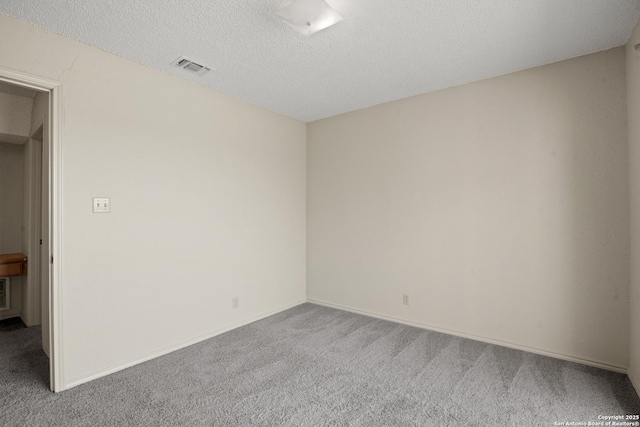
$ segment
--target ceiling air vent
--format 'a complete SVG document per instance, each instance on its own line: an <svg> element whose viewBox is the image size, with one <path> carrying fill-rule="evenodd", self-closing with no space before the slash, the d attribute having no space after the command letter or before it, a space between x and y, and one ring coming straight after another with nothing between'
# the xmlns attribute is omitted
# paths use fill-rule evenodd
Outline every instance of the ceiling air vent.
<svg viewBox="0 0 640 427"><path fill-rule="evenodd" d="M195 62L190 59L184 57L180 57L175 61L171 64L176 66L195 73L200 75L204 74L210 70L210 68L201 64Z"/></svg>

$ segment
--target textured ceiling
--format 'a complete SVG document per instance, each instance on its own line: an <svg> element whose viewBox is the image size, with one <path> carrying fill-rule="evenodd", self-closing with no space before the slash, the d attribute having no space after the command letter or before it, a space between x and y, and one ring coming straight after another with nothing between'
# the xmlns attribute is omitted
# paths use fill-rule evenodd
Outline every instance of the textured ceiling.
<svg viewBox="0 0 640 427"><path fill-rule="evenodd" d="M94 0L0 0L0 11L121 56L179 76L224 93L304 121L309 121L398 99L620 46L626 42L640 14L639 0L327 0L345 20L335 26L308 37L301 36L279 20L273 13L292 0ZM214 69L205 75L198 76L169 65L182 54Z"/></svg>

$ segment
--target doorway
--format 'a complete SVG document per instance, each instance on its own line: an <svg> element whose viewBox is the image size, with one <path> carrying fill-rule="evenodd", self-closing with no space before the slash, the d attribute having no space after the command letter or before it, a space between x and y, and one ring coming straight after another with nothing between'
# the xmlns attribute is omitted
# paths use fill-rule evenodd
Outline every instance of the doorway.
<svg viewBox="0 0 640 427"><path fill-rule="evenodd" d="M61 185L60 172L59 104L61 87L59 83L7 69L0 68L0 85L18 90L35 92L30 120L31 125L27 139L20 141L8 141L17 144L24 144L21 148L23 157L22 185L23 197L22 201L21 248L28 260L27 273L17 280L21 297L19 315L27 326L41 325L43 350L49 358L49 387L53 392L63 391L61 350L60 303L60 210L59 197ZM0 137L11 137L11 133L0 131Z"/></svg>

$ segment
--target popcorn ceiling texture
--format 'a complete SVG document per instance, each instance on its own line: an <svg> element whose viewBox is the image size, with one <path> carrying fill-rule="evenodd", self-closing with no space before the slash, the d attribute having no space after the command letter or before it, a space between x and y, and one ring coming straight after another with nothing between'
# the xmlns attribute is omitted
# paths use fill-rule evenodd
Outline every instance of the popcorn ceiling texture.
<svg viewBox="0 0 640 427"><path fill-rule="evenodd" d="M115 0L104 2L88 2L81 0L2 0L0 11L121 56L179 76L215 90L303 121L310 121L402 98L483 79L624 45L640 15L640 2L633 0L409 0L398 2L383 0L327 0L346 20L333 27L309 37L298 35L273 14L291 0L206 0L153 2L138 0ZM182 54L216 69L206 75L198 76L169 65Z"/></svg>

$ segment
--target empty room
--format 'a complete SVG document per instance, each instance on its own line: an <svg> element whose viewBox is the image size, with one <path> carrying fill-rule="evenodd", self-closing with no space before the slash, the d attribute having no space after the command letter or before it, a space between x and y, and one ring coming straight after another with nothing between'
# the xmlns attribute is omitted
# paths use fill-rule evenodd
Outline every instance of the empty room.
<svg viewBox="0 0 640 427"><path fill-rule="evenodd" d="M0 426L640 426L640 0L376 0L70 1L0 0Z"/></svg>

